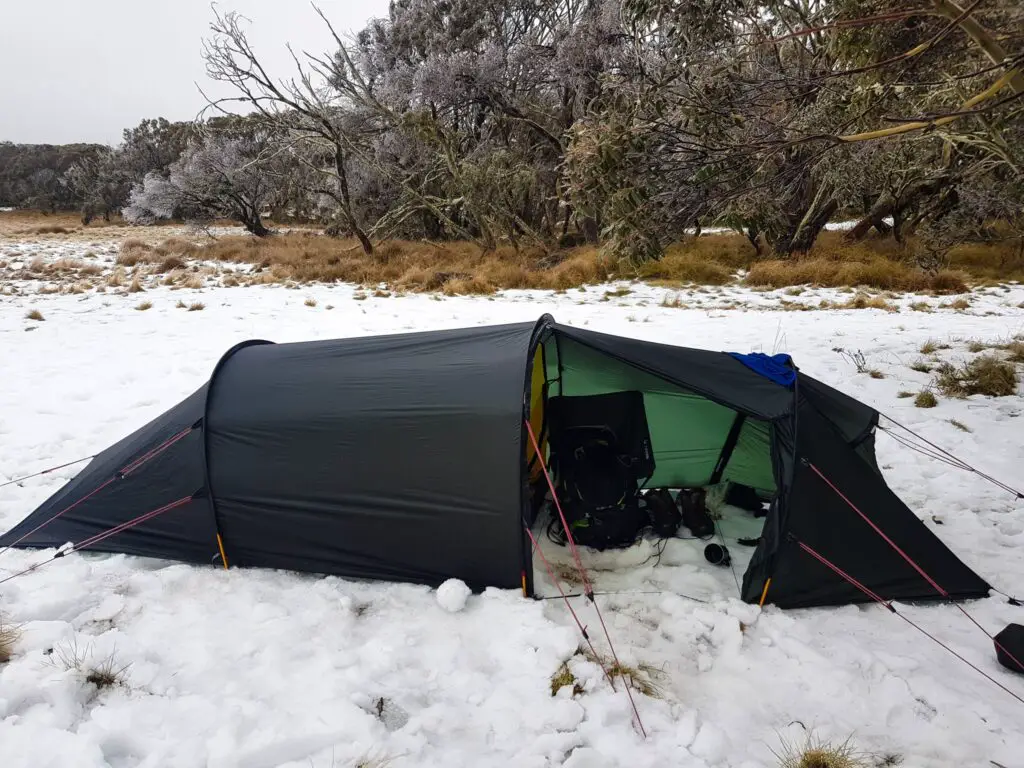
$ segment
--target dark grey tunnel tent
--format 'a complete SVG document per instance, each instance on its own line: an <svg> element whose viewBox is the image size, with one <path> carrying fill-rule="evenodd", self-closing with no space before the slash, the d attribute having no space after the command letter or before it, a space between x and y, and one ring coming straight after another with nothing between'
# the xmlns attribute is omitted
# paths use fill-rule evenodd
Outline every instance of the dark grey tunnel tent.
<svg viewBox="0 0 1024 768"><path fill-rule="evenodd" d="M169 411L98 455L84 470L0 539L0 546L50 548L88 540L130 523L87 549L207 564L284 569L434 585L455 576L477 589L489 586L533 590L531 548L524 524L532 524L531 483L539 482L526 422L542 435L550 398L641 392L656 465L650 487L689 488L728 480L748 486L770 501L759 545L743 578L742 599L795 607L863 601L867 597L795 544L805 542L885 599L937 599L931 585L850 507L867 510L878 527L955 598L985 597L990 587L955 556L889 489L874 459L877 411L795 370L773 376L743 356L635 340L569 327L544 316L538 322L298 343L245 342L225 353L206 385ZM138 516L177 500L178 506L135 524Z"/></svg>

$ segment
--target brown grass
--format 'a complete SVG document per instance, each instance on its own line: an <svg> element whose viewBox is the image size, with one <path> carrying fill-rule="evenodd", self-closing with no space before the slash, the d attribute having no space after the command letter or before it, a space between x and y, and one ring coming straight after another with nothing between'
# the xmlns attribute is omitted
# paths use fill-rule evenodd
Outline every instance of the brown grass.
<svg viewBox="0 0 1024 768"><path fill-rule="evenodd" d="M205 310L205 304L201 302L193 302L187 306L187 311L192 312Z"/></svg>
<svg viewBox="0 0 1024 768"><path fill-rule="evenodd" d="M1015 395L1020 380L1015 364L994 354L985 354L959 366L948 363L941 363L936 372L934 382L937 389L947 396L961 398L977 394L995 397Z"/></svg>
<svg viewBox="0 0 1024 768"><path fill-rule="evenodd" d="M730 283L740 269L749 269L745 282L755 287L777 288L810 284L829 287L858 286L883 290L952 293L968 291L967 281L992 271L999 258L1006 259L1005 249L986 250L954 261L954 268L931 276L912 265L912 246L902 247L893 241L877 238L848 244L840 233L824 232L808 255L787 260L760 260L744 237L731 234L700 236L669 247L661 260L631 267L603 257L597 248L587 246L551 253L539 248L514 249L507 245L488 252L469 242L387 241L377 246L373 255L365 256L354 241L329 238L309 229L261 239L246 236L226 237L202 246L174 237L153 246L135 238L125 241L117 262L126 267L149 262L165 273L196 258L256 265L255 275L236 277L240 283L261 284L288 282L346 282L364 285L385 283L391 289L440 292L448 295L492 293L504 289L564 289L603 282L613 277L632 277L675 285ZM920 302L912 307L923 312L931 309Z"/></svg>
<svg viewBox="0 0 1024 768"><path fill-rule="evenodd" d="M28 231L27 234L35 234L39 235L54 234L69 234L74 231L74 229L60 225L45 225L43 226L35 227Z"/></svg>
<svg viewBox="0 0 1024 768"><path fill-rule="evenodd" d="M933 392L927 389L919 392L914 398L914 406L920 408L932 408L938 406L938 401Z"/></svg>
<svg viewBox="0 0 1024 768"><path fill-rule="evenodd" d="M669 248L661 260L644 263L637 271L638 276L646 280L668 282L674 284L722 285L733 281L736 271L749 261L749 256L745 256L743 249L737 249L737 240L718 235L709 237L704 237Z"/></svg>
<svg viewBox="0 0 1024 768"><path fill-rule="evenodd" d="M613 679L618 678L622 680L634 690L650 698L662 698L664 692L653 680L662 675L661 671L647 664L640 664L633 666L616 662L612 657L596 656L587 648L576 651L590 661L600 664Z"/></svg>
<svg viewBox="0 0 1024 768"><path fill-rule="evenodd" d="M837 308L844 309L880 309L889 312L899 312L899 307L888 301L882 296L872 296L862 292L858 292L846 302L833 305Z"/></svg>
<svg viewBox="0 0 1024 768"><path fill-rule="evenodd" d="M767 260L752 264L745 281L751 285L779 288L799 284L808 284L826 287L861 286L884 290L905 291L962 292L968 290L966 282L967 276L949 272L941 272L932 277L920 270L905 264L880 258L865 262L857 261L839 261L809 258L788 260Z"/></svg>
<svg viewBox="0 0 1024 768"><path fill-rule="evenodd" d="M312 298L308 298L304 301L304 305L308 307L316 307L317 303L316 299Z"/></svg>
<svg viewBox="0 0 1024 768"><path fill-rule="evenodd" d="M41 312L37 309L33 309L26 313L26 319L34 321L44 321L45 319Z"/></svg>
<svg viewBox="0 0 1024 768"><path fill-rule="evenodd" d="M142 302L135 307L136 310L141 311L145 311L151 309L153 306L152 302L147 300Z"/></svg>
<svg viewBox="0 0 1024 768"><path fill-rule="evenodd" d="M576 696L581 694L585 691L569 668L567 663L563 662L552 676L550 682L551 695L556 696L562 687L572 686L572 695Z"/></svg>
<svg viewBox="0 0 1024 768"><path fill-rule="evenodd" d="M285 282L348 282L368 286L382 283L393 289L412 291L437 291L452 295L467 293L490 293L502 289L546 288L555 290L603 282L613 275L613 266L590 247L557 254L546 254L540 249L513 249L505 246L487 253L469 242L439 243L392 241L379 245L372 256L365 256L355 243L302 231L261 239L242 237L225 237L194 252L198 258L256 265L255 274L237 279L257 284Z"/></svg>
<svg viewBox="0 0 1024 768"><path fill-rule="evenodd" d="M105 658L97 661L92 659L91 646L80 650L76 640L55 648L50 657L52 663L70 672L75 672L83 678L85 683L92 685L99 691L108 688L124 685L127 681L126 673L132 664L120 664L113 652Z"/></svg>
<svg viewBox="0 0 1024 768"><path fill-rule="evenodd" d="M804 745L798 746L784 741L780 752L774 752L779 768L866 768L870 765L866 756L856 753L849 741L836 745L809 738Z"/></svg>
<svg viewBox="0 0 1024 768"><path fill-rule="evenodd" d="M141 282L140 274L135 274L128 288L128 293L136 293L141 292L145 290Z"/></svg>
<svg viewBox="0 0 1024 768"><path fill-rule="evenodd" d="M914 393L904 390L897 393L897 398L904 399L914 397Z"/></svg>
<svg viewBox="0 0 1024 768"><path fill-rule="evenodd" d="M948 419L949 423L956 428L961 431L967 433L971 433L972 431L968 426L959 421L955 419Z"/></svg>
<svg viewBox="0 0 1024 768"><path fill-rule="evenodd" d="M971 307L971 303L968 299L960 298L950 302L943 303L938 306L941 308L949 308L960 311L963 311Z"/></svg>
<svg viewBox="0 0 1024 768"><path fill-rule="evenodd" d="M21 627L6 620L2 614L0 614L0 665L8 663L14 655L14 650L17 643L21 636Z"/></svg>
<svg viewBox="0 0 1024 768"><path fill-rule="evenodd" d="M1004 345L1001 348L1008 352L1007 359L1014 363L1024 364L1024 340L1015 339Z"/></svg>

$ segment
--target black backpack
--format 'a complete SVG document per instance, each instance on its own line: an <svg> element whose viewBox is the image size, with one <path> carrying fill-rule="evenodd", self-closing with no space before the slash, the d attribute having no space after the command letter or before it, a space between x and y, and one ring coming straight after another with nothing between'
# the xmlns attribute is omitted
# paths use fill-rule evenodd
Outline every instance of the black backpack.
<svg viewBox="0 0 1024 768"><path fill-rule="evenodd" d="M607 426L570 428L562 435L561 450L557 458L558 496L574 539L578 544L600 550L630 546L635 542L647 522L646 514L640 509L636 472L629 456L623 453L614 432Z"/></svg>

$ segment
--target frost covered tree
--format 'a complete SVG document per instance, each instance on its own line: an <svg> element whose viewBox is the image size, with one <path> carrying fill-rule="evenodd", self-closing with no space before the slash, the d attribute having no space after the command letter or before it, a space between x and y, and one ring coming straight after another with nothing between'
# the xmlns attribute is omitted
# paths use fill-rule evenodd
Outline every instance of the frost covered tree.
<svg viewBox="0 0 1024 768"><path fill-rule="evenodd" d="M195 223L205 223L220 217L236 221L252 234L262 237L271 234L262 219L263 210L271 198L273 173L268 170L273 152L261 141L214 134L188 147L180 158L169 166L166 178L155 171L147 174L142 184L133 187L128 204L123 211L124 218L131 223L145 224L159 219L182 218Z"/></svg>
<svg viewBox="0 0 1024 768"><path fill-rule="evenodd" d="M83 224L88 224L96 215L100 215L108 222L111 215L126 205L132 184L132 179L123 162L123 154L114 150L108 150L77 162L66 171L65 179L80 201Z"/></svg>

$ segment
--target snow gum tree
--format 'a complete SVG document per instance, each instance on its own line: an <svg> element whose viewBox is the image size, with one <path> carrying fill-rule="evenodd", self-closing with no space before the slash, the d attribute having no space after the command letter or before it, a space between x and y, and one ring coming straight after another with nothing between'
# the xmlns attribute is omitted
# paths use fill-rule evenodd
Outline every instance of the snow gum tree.
<svg viewBox="0 0 1024 768"><path fill-rule="evenodd" d="M272 175L268 171L264 157L267 147L258 140L215 135L189 147L179 159L170 165L166 178L154 172L147 175L142 184L133 187L128 205L122 213L129 223L147 223L155 220L181 217L196 223L205 223L218 218L226 218L236 221L252 234L262 237L271 233L262 221L262 212L273 192Z"/></svg>

